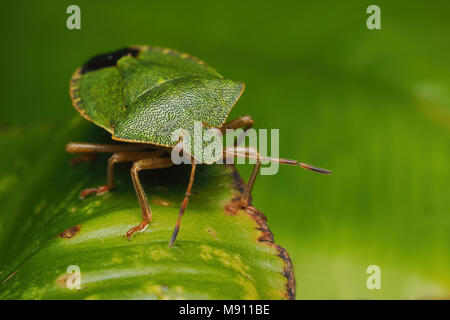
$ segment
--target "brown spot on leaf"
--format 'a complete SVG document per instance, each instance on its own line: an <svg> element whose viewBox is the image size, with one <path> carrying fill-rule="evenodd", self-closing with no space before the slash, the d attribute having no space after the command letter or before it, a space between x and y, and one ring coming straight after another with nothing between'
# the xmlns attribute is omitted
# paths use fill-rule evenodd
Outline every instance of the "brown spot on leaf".
<svg viewBox="0 0 450 320"><path fill-rule="evenodd" d="M208 233L216 240L218 240L217 236L216 231L211 228L207 228L206 231Z"/></svg>
<svg viewBox="0 0 450 320"><path fill-rule="evenodd" d="M63 288L66 288L67 279L72 275L70 274L64 274L62 275L55 280L56 284Z"/></svg>
<svg viewBox="0 0 450 320"><path fill-rule="evenodd" d="M60 233L59 236L63 238L71 238L75 236L80 230L81 229L81 225L77 225L75 226L70 228Z"/></svg>
<svg viewBox="0 0 450 320"><path fill-rule="evenodd" d="M65 289L68 288L67 284L67 280L73 280L69 278L74 275L72 274L74 273L65 273L67 274L63 274L56 279L55 282L60 287ZM78 289L82 289L81 290L88 288L83 286L82 287Z"/></svg>
<svg viewBox="0 0 450 320"><path fill-rule="evenodd" d="M230 215L235 215L241 208L241 202L240 197L236 197L231 200L231 201L227 203L224 207L225 212Z"/></svg>

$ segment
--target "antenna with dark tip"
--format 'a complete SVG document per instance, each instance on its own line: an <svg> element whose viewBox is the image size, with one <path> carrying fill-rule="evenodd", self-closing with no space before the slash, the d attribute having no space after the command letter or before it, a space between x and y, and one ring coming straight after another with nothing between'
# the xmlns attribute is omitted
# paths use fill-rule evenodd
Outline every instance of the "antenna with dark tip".
<svg viewBox="0 0 450 320"><path fill-rule="evenodd" d="M303 163L298 163L299 166L305 169L320 173L325 174L332 174L332 171L322 168L318 167Z"/></svg>
<svg viewBox="0 0 450 320"><path fill-rule="evenodd" d="M281 164L299 166L305 169L316 172L329 175L332 174L332 171L322 168L311 165L294 160L281 158L274 158L266 157L259 155L255 148L248 147L238 147L234 148L228 148L224 149L224 155L229 154L237 157L241 157L249 159L258 159L261 161L270 161L277 162Z"/></svg>

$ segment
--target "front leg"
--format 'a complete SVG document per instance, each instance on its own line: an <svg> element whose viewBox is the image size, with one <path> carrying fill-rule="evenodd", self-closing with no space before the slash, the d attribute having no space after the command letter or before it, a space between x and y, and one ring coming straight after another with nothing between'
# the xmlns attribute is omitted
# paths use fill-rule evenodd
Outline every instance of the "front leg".
<svg viewBox="0 0 450 320"><path fill-rule="evenodd" d="M168 247L172 247L175 241L179 231L181 222L181 219L185 211L189 201L190 195L191 197L191 192L195 177L196 168L196 164L193 158L192 160L191 171L188 186L185 195L185 197L180 208L178 218Z"/></svg>
<svg viewBox="0 0 450 320"><path fill-rule="evenodd" d="M138 173L142 170L157 169L171 167L173 163L170 158L150 158L146 159L142 159L134 162L131 170L131 175L133 182L134 187L142 210L142 222L138 225L132 228L128 231L126 235L130 240L135 232L141 232L145 230L152 219L152 214L151 209L148 203L147 198L141 185Z"/></svg>

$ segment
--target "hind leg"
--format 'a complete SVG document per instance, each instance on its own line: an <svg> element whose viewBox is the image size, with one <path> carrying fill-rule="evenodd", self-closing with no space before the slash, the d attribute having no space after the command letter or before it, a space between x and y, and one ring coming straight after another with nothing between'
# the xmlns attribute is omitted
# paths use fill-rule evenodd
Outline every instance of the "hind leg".
<svg viewBox="0 0 450 320"><path fill-rule="evenodd" d="M222 132L225 132L226 129L233 129L244 128L244 133L236 140L235 147L241 142L245 135L245 131L253 127L254 121L251 116L246 116L242 116L236 119L231 121L224 124L222 128ZM255 151L257 155L257 161L253 169L249 179L245 187L242 198L241 202L243 207L245 208L249 207L249 204L251 196L251 192L252 190L261 165L261 162L259 158L259 153Z"/></svg>

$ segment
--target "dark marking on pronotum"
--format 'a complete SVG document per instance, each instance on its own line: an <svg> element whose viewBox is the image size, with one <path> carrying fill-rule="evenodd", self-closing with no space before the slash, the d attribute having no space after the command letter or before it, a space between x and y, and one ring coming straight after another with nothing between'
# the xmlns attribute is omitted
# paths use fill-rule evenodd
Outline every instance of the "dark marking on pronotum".
<svg viewBox="0 0 450 320"><path fill-rule="evenodd" d="M75 236L80 230L81 229L81 225L77 225L75 226L70 228L60 233L59 236L63 238L71 238Z"/></svg>
<svg viewBox="0 0 450 320"><path fill-rule="evenodd" d="M136 57L139 53L141 49L135 48L124 48L111 53L98 55L92 58L82 66L80 74L84 74L88 72L98 70L103 68L115 66L118 60L123 57L129 55Z"/></svg>
<svg viewBox="0 0 450 320"><path fill-rule="evenodd" d="M267 220L264 214L251 205L251 198L249 204L245 211L257 224L256 230L262 232L258 239L259 243L270 246L276 249L278 256L284 261L284 268L282 274L287 280L285 297L290 300L295 300L295 279L293 266L289 254L284 248L279 245L274 243L274 237L270 229L267 224ZM233 165L232 167L232 174L235 186L241 194L244 192L245 184ZM240 199L234 198L229 204L233 204ZM227 209L226 205L225 209Z"/></svg>

